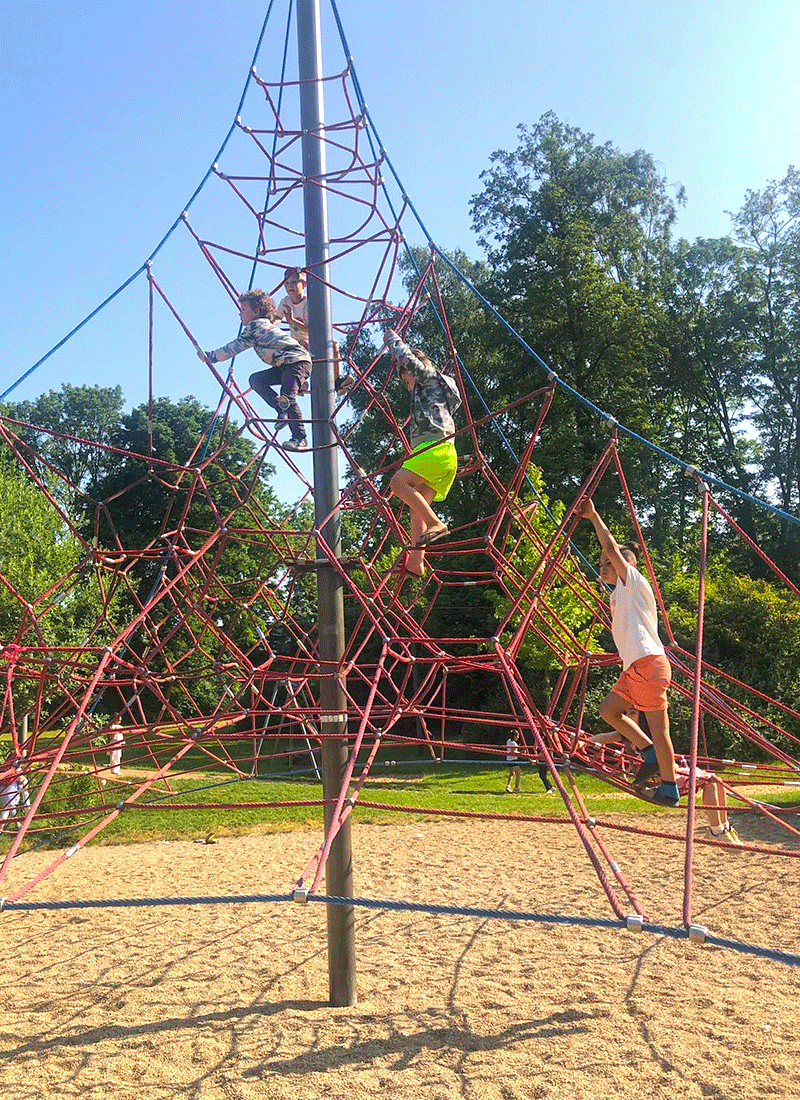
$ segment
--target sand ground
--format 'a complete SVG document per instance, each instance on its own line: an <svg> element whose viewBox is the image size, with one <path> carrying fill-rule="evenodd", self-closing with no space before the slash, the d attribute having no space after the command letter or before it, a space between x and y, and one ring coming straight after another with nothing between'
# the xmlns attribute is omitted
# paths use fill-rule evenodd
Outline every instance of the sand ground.
<svg viewBox="0 0 800 1100"><path fill-rule="evenodd" d="M281 1100L297 1097L364 1098L390 1092L403 1100L568 1100L800 1097L800 968L653 934L380 910L356 910L358 1004L351 1008L329 1008L325 905L287 903L2 913L3 998L0 1007L0 1079L3 1100ZM383 826L356 824L353 830L356 896L607 917L612 914L571 825L424 818ZM89 848L44 882L30 900L288 892L320 841L315 831L221 839L215 846L184 842ZM693 920L721 935L798 952L799 860L702 848L696 859ZM608 844L653 920L681 924L683 849L679 844L607 831ZM16 862L6 894L49 857L34 852Z"/></svg>

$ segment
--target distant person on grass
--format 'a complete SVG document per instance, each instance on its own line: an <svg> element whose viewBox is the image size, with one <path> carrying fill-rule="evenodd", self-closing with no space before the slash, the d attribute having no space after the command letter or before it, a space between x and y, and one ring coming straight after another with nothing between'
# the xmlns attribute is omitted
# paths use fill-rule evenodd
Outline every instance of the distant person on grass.
<svg viewBox="0 0 800 1100"><path fill-rule="evenodd" d="M509 771L508 777L505 789L506 793L519 793L521 777L521 757L519 747L519 739L520 735L518 730L512 730L509 737L506 741L506 761Z"/></svg>
<svg viewBox="0 0 800 1100"><path fill-rule="evenodd" d="M117 713L109 726L109 768L112 773L116 775L120 773L122 758L124 739L123 727L120 721L121 715Z"/></svg>
<svg viewBox="0 0 800 1100"><path fill-rule="evenodd" d="M30 797L27 779L22 769L20 759L13 755L0 768L0 833L7 829L10 818L12 828L19 829L21 824L19 818L22 813L26 813L30 807Z"/></svg>
<svg viewBox="0 0 800 1100"><path fill-rule="evenodd" d="M601 545L600 578L606 584L615 586L610 596L613 638L623 664L623 672L601 704L600 716L620 734L641 751L643 759L635 781L643 788L647 780L658 773L661 781L648 797L661 804L675 806L681 800L676 780L675 758L669 727L667 690L671 681L671 669L658 633L657 612L655 599L649 583L636 567L639 550L637 543L618 544L597 512L592 501L586 498L578 507L580 515L591 522ZM626 713L632 706L646 715L652 739L645 734L640 725Z"/></svg>
<svg viewBox="0 0 800 1100"><path fill-rule="evenodd" d="M452 485L457 469L457 455L453 439L455 432L453 414L462 402L455 382L436 367L423 351L407 346L393 329L388 329L386 343L399 378L411 394L410 435L411 453L389 482L391 491L409 506L411 517L411 546L406 559L405 570L417 576L425 576L425 548L448 534L448 528L430 507L433 502L445 499Z"/></svg>
<svg viewBox="0 0 800 1100"><path fill-rule="evenodd" d="M509 771L506 787L506 793L520 793L521 765L524 759L520 751L520 731L515 729L511 733L506 743L506 761ZM550 780L548 768L544 761L539 761L537 766L539 777L543 785L546 794L551 795L555 793L555 789Z"/></svg>

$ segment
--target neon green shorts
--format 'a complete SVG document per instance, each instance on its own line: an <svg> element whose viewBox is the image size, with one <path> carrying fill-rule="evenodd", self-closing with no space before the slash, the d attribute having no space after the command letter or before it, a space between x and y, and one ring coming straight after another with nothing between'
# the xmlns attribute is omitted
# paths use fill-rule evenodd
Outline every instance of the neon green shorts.
<svg viewBox="0 0 800 1100"><path fill-rule="evenodd" d="M403 467L418 475L435 491L435 500L439 501L445 499L452 485L457 469L457 455L454 443L450 439L437 443L426 442L416 446L407 460L403 463Z"/></svg>

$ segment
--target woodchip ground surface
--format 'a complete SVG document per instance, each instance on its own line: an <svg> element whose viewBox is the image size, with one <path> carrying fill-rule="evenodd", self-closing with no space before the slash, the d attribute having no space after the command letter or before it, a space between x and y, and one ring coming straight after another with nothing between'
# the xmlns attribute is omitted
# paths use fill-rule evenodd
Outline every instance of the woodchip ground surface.
<svg viewBox="0 0 800 1100"><path fill-rule="evenodd" d="M800 1098L800 969L765 959L652 934L389 910L356 910L358 1005L329 1009L325 906L288 903L2 913L3 994L0 1004L0 1080L4 1100L282 1100L299 1096L362 1100L388 1092L402 1100L632 1100ZM607 917L611 911L571 825L415 818L386 826L358 824L353 829L356 896ZM89 848L38 887L30 900L288 892L320 840L317 832L224 837L214 846L184 842ZM694 866L694 920L722 936L800 952L797 915L800 860L747 852L700 848ZM677 843L606 830L608 845L655 922L681 925L683 848ZM20 858L2 894L50 859L44 852ZM778 839L749 818L740 827L745 838L768 843Z"/></svg>

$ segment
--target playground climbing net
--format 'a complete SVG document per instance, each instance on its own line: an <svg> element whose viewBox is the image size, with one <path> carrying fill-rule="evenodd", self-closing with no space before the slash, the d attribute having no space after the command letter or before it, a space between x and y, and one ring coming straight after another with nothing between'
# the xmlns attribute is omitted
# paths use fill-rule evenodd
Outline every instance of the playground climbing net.
<svg viewBox="0 0 800 1100"><path fill-rule="evenodd" d="M299 80L292 78L285 43L274 83L251 70L235 121L201 187L145 263L75 333L137 280L147 283L148 417L126 446L88 440L2 416L2 443L51 507L75 550L73 566L43 591L27 591L0 576L17 615L2 648L0 885L18 856L43 844L55 849L51 863L15 886L4 902L12 910L47 876L123 814L190 805L221 809L265 802L192 802L192 788L288 774L293 761L317 774L319 747L327 735L318 695L321 671L339 676L345 692L350 757L327 834L286 896L317 897L330 845L342 823L368 801L370 780L385 758L420 747L432 764L446 759L504 761L506 731L522 729L521 754L546 762L617 923L650 920L609 850L610 831L588 813L575 777L588 772L632 794L632 761L591 741L586 726L586 687L616 661L597 640L610 621L602 592L572 541L579 518L574 507L551 512L531 471L535 448L560 380L534 356L541 383L498 408L484 402L461 355L442 292L442 272L475 289L435 244L420 220L377 135L339 24L345 62L323 81L330 120L320 131L328 162L322 179L332 223L329 267L306 272L329 290L342 370L353 382L336 397L331 424L345 484L336 506L345 546L338 556L313 524L312 458L281 449L279 422L230 370L206 363L221 393L218 406L183 453L164 458L157 427L160 336L166 332L190 356L203 345L193 307L178 309L167 258L174 241L192 245L193 271L182 258L181 284L209 279L232 317L242 290L256 285L277 293L286 266L304 267ZM716 771L733 805L769 819L787 840L767 850L789 858L800 855L794 816L749 794L754 784L780 786L797 782L798 712L712 667L677 642L646 553L645 567L658 598L677 692L693 715L694 764ZM422 322L439 335L440 362L457 383L463 402L455 441L460 457L457 489L476 503L475 514L427 552L427 574L419 579L406 572L408 533L386 483L407 452L408 434L381 346L386 326L411 335ZM314 577L321 562L335 569L343 588L347 629L343 659L335 669L322 668L313 613ZM766 763L757 768L709 756L703 737L708 716L757 747ZM606 475L617 477L640 542L647 547L620 461L619 428L614 424L581 493L591 495ZM92 449L98 465L116 473L93 483L72 480L51 458L53 440ZM523 647L533 638L555 673L544 698L523 674ZM512 451L501 430L510 409L524 409L528 433L520 454ZM501 481L485 457L485 440L499 438L512 458L513 476ZM748 541L698 474L691 471L708 512ZM281 505L269 488L270 462L297 488L292 506ZM202 211L223 205L225 234L212 233ZM484 687L485 710L463 703L476 676ZM469 617L470 595L495 609L491 616ZM690 869L685 886L685 927L692 930ZM659 833L693 846L690 829ZM410 233L423 236L427 248L409 249Z"/></svg>

